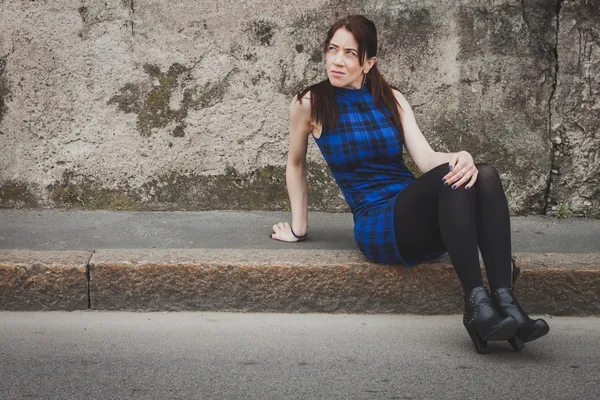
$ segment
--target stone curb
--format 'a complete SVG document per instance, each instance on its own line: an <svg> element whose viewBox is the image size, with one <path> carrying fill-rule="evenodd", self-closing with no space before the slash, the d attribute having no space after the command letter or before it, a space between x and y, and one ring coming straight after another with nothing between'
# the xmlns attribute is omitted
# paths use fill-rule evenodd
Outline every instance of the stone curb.
<svg viewBox="0 0 600 400"><path fill-rule="evenodd" d="M116 249L91 252L0 251L0 310L62 310L83 309L137 311L178 311L183 310L277 312L373 313L449 314L462 313L462 296L460 286L447 256L410 268L369 263L357 250L261 250L229 249ZM531 314L570 315L600 315L600 253L515 253L515 258L521 272L515 288L522 304ZM89 292L87 276L89 272Z"/></svg>
<svg viewBox="0 0 600 400"><path fill-rule="evenodd" d="M20 250L0 250L0 310L30 311L43 310L80 310L89 308L89 301L87 267L94 251L42 251Z"/></svg>

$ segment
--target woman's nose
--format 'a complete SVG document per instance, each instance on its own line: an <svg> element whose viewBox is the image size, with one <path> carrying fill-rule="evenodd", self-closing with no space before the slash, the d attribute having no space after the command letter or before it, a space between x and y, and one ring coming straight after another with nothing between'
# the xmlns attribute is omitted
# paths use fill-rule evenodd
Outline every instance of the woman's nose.
<svg viewBox="0 0 600 400"><path fill-rule="evenodd" d="M333 63L337 65L341 65L342 64L341 60L342 61L341 53L339 52L334 56L333 61Z"/></svg>

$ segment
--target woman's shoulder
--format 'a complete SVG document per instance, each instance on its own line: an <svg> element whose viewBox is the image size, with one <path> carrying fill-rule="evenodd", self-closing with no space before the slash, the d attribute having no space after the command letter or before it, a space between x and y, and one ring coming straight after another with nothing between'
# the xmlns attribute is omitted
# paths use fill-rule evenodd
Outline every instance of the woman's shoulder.
<svg viewBox="0 0 600 400"><path fill-rule="evenodd" d="M398 103L404 109L410 107L407 100L403 94L397 87L390 85L392 92Z"/></svg>
<svg viewBox="0 0 600 400"><path fill-rule="evenodd" d="M392 85L390 85L391 90L393 94L396 99L400 99L404 98L404 96L398 88Z"/></svg>
<svg viewBox="0 0 600 400"><path fill-rule="evenodd" d="M312 118L311 100L311 93L309 91L304 93L298 92L293 98L290 105L290 121L292 125L297 127L298 130L306 133L307 135L312 133L315 129L315 124Z"/></svg>
<svg viewBox="0 0 600 400"><path fill-rule="evenodd" d="M321 124L316 122L312 119L313 113L314 115L312 108L316 101L314 101L321 91L326 89L327 80L322 81L299 90L294 96L290 105L290 113L292 118L299 117L306 120L311 125L313 136L317 137L320 136L321 128Z"/></svg>
<svg viewBox="0 0 600 400"><path fill-rule="evenodd" d="M312 112L310 100L311 96L310 91L300 97L296 94L290 106L290 119L293 123L297 123L301 126L304 125L309 127L308 133L313 135L314 137L319 138L322 130L321 123L316 122L312 117Z"/></svg>
<svg viewBox="0 0 600 400"><path fill-rule="evenodd" d="M311 101L311 94L310 90L303 93L299 92L295 94L293 98L290 106L298 111L310 112L311 106L310 99Z"/></svg>
<svg viewBox="0 0 600 400"><path fill-rule="evenodd" d="M296 118L300 117L304 119L309 119L311 114L311 102L310 100L311 96L310 92L308 92L303 94L297 93L293 98L290 104L290 114L292 118Z"/></svg>

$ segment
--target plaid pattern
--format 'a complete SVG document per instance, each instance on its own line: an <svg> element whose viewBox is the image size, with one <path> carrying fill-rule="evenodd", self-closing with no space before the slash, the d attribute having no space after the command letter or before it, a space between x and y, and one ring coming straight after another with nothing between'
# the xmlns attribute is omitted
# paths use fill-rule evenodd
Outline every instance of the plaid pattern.
<svg viewBox="0 0 600 400"><path fill-rule="evenodd" d="M336 98L340 113L336 128L325 131L315 141L352 211L354 218L354 235L357 246L366 257L372 261L388 264L396 264L401 263L407 266L417 265L421 260L406 262L398 252L394 229L394 203L397 195L416 178L406 166L402 156L403 141L392 121L389 110L378 110L366 86L360 89L335 88Z"/></svg>

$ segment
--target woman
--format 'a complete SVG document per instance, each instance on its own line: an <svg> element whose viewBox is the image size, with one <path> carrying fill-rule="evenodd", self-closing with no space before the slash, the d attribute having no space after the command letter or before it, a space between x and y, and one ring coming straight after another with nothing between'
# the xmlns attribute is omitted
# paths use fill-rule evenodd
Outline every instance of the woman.
<svg viewBox="0 0 600 400"><path fill-rule="evenodd" d="M488 341L508 340L515 350L523 349L524 343L545 335L550 330L545 320L531 320L520 306L511 287L511 256L510 223L508 205L499 176L494 167L483 163L475 164L469 152L445 153L433 151L418 127L411 107L403 95L383 79L376 65L377 35L374 23L359 14L338 20L328 32L324 47L328 79L299 91L290 104L290 138L286 178L292 213L292 227L285 221L273 226L272 239L290 242L305 240L308 230L308 193L305 167L308 136L312 134L353 213L355 243L366 257L375 262L413 266L448 252L465 294L465 311L463 322L478 352L486 352ZM403 144L423 175L417 179L407 168L402 157ZM492 296L483 284L479 261L478 246L481 251Z"/></svg>

